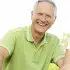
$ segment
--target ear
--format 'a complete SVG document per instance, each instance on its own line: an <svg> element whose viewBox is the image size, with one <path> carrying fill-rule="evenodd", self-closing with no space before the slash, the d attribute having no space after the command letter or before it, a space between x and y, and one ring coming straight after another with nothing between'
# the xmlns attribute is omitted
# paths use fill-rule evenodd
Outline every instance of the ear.
<svg viewBox="0 0 70 70"><path fill-rule="evenodd" d="M55 21L57 17L58 16L55 16Z"/></svg>
<svg viewBox="0 0 70 70"><path fill-rule="evenodd" d="M31 13L31 20L33 15L33 10Z"/></svg>
<svg viewBox="0 0 70 70"><path fill-rule="evenodd" d="M33 14L33 10L31 13L31 17Z"/></svg>
<svg viewBox="0 0 70 70"><path fill-rule="evenodd" d="M55 23L56 17L56 15L53 20L52 25Z"/></svg>
<svg viewBox="0 0 70 70"><path fill-rule="evenodd" d="M58 16L55 16L54 21L55 23L55 21L57 17Z"/></svg>

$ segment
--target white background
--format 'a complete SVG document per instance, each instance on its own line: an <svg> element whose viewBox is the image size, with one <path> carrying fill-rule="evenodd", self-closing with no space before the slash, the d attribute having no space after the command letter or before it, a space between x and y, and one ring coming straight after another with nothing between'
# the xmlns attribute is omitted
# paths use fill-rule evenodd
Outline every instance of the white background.
<svg viewBox="0 0 70 70"><path fill-rule="evenodd" d="M23 26L31 24L31 11L35 2L37 1L35 0L0 0L0 38L2 38L5 33L10 29L18 27L23 27ZM70 7L69 9L70 5L70 0L54 0L55 4L56 2L57 8L57 18L54 25L53 24L52 28L48 31L55 34L59 37L61 36L63 32L64 32L68 33L66 32L70 33Z"/></svg>

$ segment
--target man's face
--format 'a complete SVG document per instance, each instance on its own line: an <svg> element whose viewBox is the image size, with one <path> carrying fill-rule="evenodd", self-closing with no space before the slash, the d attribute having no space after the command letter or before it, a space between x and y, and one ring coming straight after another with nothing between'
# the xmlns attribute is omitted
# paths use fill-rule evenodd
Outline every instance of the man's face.
<svg viewBox="0 0 70 70"><path fill-rule="evenodd" d="M55 9L52 4L51 4L47 2L40 2L37 7L32 13L32 26L34 30L38 32L42 32L42 33L49 29L54 22L55 20Z"/></svg>

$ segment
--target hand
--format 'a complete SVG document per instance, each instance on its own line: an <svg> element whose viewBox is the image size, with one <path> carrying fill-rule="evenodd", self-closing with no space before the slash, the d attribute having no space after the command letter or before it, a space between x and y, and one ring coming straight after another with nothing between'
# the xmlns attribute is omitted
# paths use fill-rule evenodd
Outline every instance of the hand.
<svg viewBox="0 0 70 70"><path fill-rule="evenodd" d="M64 65L59 69L62 70L70 70L70 64L68 65Z"/></svg>

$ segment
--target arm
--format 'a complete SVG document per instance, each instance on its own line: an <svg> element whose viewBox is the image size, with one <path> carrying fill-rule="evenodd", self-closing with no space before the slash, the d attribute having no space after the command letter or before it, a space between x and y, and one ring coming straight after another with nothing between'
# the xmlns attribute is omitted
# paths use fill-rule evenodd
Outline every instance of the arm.
<svg viewBox="0 0 70 70"><path fill-rule="evenodd" d="M68 38L68 45L66 49L66 54L64 59L63 66L62 65L61 70L70 70L70 38Z"/></svg>
<svg viewBox="0 0 70 70"><path fill-rule="evenodd" d="M64 57L60 58L57 62L57 64L59 67L60 69L63 65L64 59Z"/></svg>
<svg viewBox="0 0 70 70"><path fill-rule="evenodd" d="M14 51L14 47L16 39L16 34L18 33L15 33L19 31L15 30L17 31L11 30L7 32L1 40L0 43L0 70L2 70L2 66L3 60L7 58L11 55L12 55L13 51Z"/></svg>
<svg viewBox="0 0 70 70"><path fill-rule="evenodd" d="M3 60L7 58L8 54L8 52L5 48L1 47L0 48L0 70L2 70L2 66Z"/></svg>
<svg viewBox="0 0 70 70"><path fill-rule="evenodd" d="M64 59L64 61L62 67L61 66L60 70L70 70L70 49L66 50L66 55Z"/></svg>
<svg viewBox="0 0 70 70"><path fill-rule="evenodd" d="M60 69L63 65L63 64L65 56L65 52L63 47L60 42L60 40L58 40L56 46L53 57L53 62L55 62L58 66Z"/></svg>
<svg viewBox="0 0 70 70"><path fill-rule="evenodd" d="M66 51L66 55L64 60L64 64L70 65L70 49L67 49Z"/></svg>
<svg viewBox="0 0 70 70"><path fill-rule="evenodd" d="M70 50L68 51L67 52L65 57L60 59L57 61L57 65L59 66L60 70L70 70Z"/></svg>
<svg viewBox="0 0 70 70"><path fill-rule="evenodd" d="M3 63L1 56L0 57L0 70L2 70L2 61Z"/></svg>

